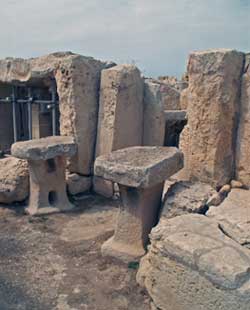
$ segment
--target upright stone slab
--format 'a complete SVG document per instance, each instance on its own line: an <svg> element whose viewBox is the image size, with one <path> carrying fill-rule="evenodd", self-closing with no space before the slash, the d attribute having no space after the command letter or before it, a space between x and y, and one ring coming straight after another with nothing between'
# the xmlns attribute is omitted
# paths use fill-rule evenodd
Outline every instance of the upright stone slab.
<svg viewBox="0 0 250 310"><path fill-rule="evenodd" d="M244 184L249 187L250 185L250 166L249 162L250 158L250 54L247 54L246 57L244 72L242 79L241 94L241 110L239 122L238 136L237 145L236 172L236 176L238 180L239 180Z"/></svg>
<svg viewBox="0 0 250 310"><path fill-rule="evenodd" d="M94 157L94 151L97 131L98 113L98 92L100 80L101 70L105 67L104 64L91 58L80 56L76 56L68 59L61 63L56 73L57 88L60 100L60 111L61 115L60 122L61 135L74 136L78 147L77 154L70 160L70 164L68 168L72 173L78 173L86 176L91 174Z"/></svg>
<svg viewBox="0 0 250 310"><path fill-rule="evenodd" d="M208 182L215 186L221 186L228 182L233 176L234 172L234 160L235 134L237 123L237 116L240 94L240 80L243 67L244 54L233 50L223 49L218 50L211 50L199 52L195 52L190 55L188 66L189 85L188 90L189 94L188 115L188 124L183 132L181 146L184 153L185 161L185 169L189 172L191 179L197 179L201 181Z"/></svg>
<svg viewBox="0 0 250 310"><path fill-rule="evenodd" d="M164 112L163 99L162 84L150 79L146 79L144 83L144 98L143 102L144 108L144 120L143 141L143 145L148 146L164 146L165 126L165 121Z"/></svg>
<svg viewBox="0 0 250 310"><path fill-rule="evenodd" d="M101 87L99 111L98 130L96 148L96 156L107 154L115 150L131 146L142 145L143 123L143 106L142 102L143 98L143 81L140 75L140 71L135 66L129 65L119 65L102 71L101 80Z"/></svg>
<svg viewBox="0 0 250 310"><path fill-rule="evenodd" d="M143 125L143 81L140 75L140 71L135 66L129 65L119 65L102 71L101 80L101 87L99 107L98 129L96 147L96 157L98 156L107 154L115 150L131 146L142 145ZM94 191L101 195L108 197L112 196L113 190L113 183L109 181L99 178L94 180Z"/></svg>

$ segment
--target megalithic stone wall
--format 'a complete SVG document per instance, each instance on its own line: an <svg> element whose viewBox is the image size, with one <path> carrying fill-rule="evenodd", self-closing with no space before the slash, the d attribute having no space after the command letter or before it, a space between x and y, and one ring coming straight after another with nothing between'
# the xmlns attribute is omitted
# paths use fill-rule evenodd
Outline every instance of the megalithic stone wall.
<svg viewBox="0 0 250 310"><path fill-rule="evenodd" d="M103 70L101 76L101 88L99 106L99 113L98 128L96 148L96 156L107 154L112 151L131 146L142 145L143 127L143 106L142 102L143 98L143 80L139 71L134 65L119 65L109 69Z"/></svg>
<svg viewBox="0 0 250 310"><path fill-rule="evenodd" d="M250 54L247 54L245 60L244 73L242 77L241 92L241 103L240 110L241 110L239 122L238 136L237 140L236 159L236 178L242 182L245 185L249 187L250 185Z"/></svg>
<svg viewBox="0 0 250 310"><path fill-rule="evenodd" d="M62 135L71 135L75 137L78 147L78 153L70 160L69 169L70 172L77 173L84 175L88 175L92 174L92 169L94 158L96 136L97 132L98 112L99 88L100 82L101 70L105 68L105 64L92 58L85 57L76 55L77 56L66 59L62 62L56 72L55 78L56 78L58 94L60 99L60 129Z"/></svg>
<svg viewBox="0 0 250 310"><path fill-rule="evenodd" d="M221 186L229 181L234 175L234 167L237 120L240 96L240 83L244 60L244 54L233 50L220 49L191 53L189 60L188 67L189 85L188 124L182 133L180 146L184 153L185 161L185 169L191 179L210 183L216 186Z"/></svg>

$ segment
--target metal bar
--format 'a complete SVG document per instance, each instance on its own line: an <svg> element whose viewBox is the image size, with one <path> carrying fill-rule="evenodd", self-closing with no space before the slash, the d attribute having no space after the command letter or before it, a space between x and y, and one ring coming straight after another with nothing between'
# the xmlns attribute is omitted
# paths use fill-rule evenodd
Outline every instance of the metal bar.
<svg viewBox="0 0 250 310"><path fill-rule="evenodd" d="M16 101L15 88L13 85L12 90L12 109L13 125L14 141L15 142L17 142L18 139L17 134L17 127L16 110Z"/></svg>
<svg viewBox="0 0 250 310"><path fill-rule="evenodd" d="M55 136L56 134L56 93L55 89L52 89L52 135Z"/></svg>
<svg viewBox="0 0 250 310"><path fill-rule="evenodd" d="M32 103L33 101L31 89L30 87L28 90L28 95L29 97L27 105L28 103L28 126L29 140L32 140Z"/></svg>

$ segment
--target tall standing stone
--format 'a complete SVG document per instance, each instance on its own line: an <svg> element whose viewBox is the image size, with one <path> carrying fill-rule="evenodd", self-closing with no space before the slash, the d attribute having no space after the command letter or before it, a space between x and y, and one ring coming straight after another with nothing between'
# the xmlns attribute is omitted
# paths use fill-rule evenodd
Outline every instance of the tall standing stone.
<svg viewBox="0 0 250 310"><path fill-rule="evenodd" d="M240 80L243 68L244 54L233 50L225 49L195 52L190 55L188 66L189 86L188 123L182 135L181 147L184 153L185 159L185 170L187 170L191 179L197 179L201 181L210 183L215 186L221 186L228 182L233 176L234 170L234 161L235 135L240 93Z"/></svg>
<svg viewBox="0 0 250 310"><path fill-rule="evenodd" d="M164 106L162 92L162 84L152 80L146 78L144 85L144 98L143 102L144 108L144 122L143 141L143 145L148 146L163 146L164 143L165 129Z"/></svg>
<svg viewBox="0 0 250 310"><path fill-rule="evenodd" d="M99 106L99 111L98 128L96 148L96 156L105 155L112 151L131 146L142 145L143 131L143 80L138 69L134 66L130 65L119 65L102 71L101 78L101 88ZM95 192L108 197L112 196L113 190L113 186L112 182L94 176L94 180L93 184Z"/></svg>
<svg viewBox="0 0 250 310"><path fill-rule="evenodd" d="M250 167L249 163L250 157L250 54L247 54L246 57L244 72L242 79L241 94L241 110L239 122L238 136L237 145L236 170L236 178L246 185L250 187Z"/></svg>
<svg viewBox="0 0 250 310"><path fill-rule="evenodd" d="M70 160L69 171L73 173L78 173L84 175L90 175L92 171L92 166L94 159L94 151L97 131L98 113L99 86L101 71L105 67L103 63L92 58L85 57L77 55L64 60L57 69L55 77L57 82L57 88L60 100L60 129L62 135L74 136L78 147L77 154Z"/></svg>

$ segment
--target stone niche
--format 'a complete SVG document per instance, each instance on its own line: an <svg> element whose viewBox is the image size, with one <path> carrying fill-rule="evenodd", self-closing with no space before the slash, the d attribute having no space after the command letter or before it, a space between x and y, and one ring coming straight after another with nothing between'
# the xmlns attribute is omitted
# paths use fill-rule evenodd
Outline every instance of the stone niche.
<svg viewBox="0 0 250 310"><path fill-rule="evenodd" d="M97 129L99 92L100 75L102 70L113 65L96 60L90 57L85 57L67 52L65 53L56 53L37 58L27 59L20 59L8 58L0 61L0 98L5 98L9 96L11 92L11 85L22 85L36 87L44 95L43 99L47 99L49 95L49 91L52 86L56 87L59 101L60 119L60 134L67 136L74 136L76 140L78 151L76 155L69 161L69 172L90 176L92 169ZM8 149L13 142L12 104L0 104L0 112L1 118L0 127L1 131L0 136L0 146ZM32 108L33 123L32 134L36 137L51 135L51 122L48 115L36 111L39 107ZM24 141L27 129L23 128L23 139Z"/></svg>

